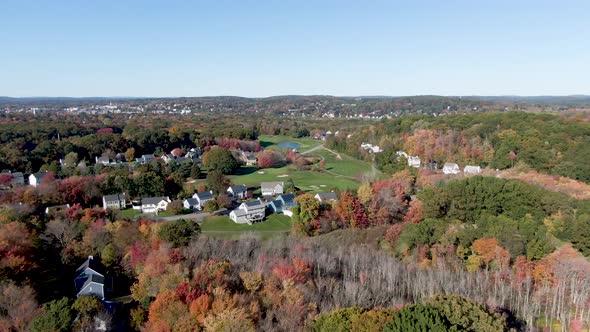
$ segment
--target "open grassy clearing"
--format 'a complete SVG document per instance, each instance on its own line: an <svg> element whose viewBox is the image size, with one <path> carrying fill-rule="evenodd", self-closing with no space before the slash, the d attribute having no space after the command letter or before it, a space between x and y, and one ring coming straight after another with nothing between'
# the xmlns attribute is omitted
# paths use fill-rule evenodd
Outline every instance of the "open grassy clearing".
<svg viewBox="0 0 590 332"><path fill-rule="evenodd" d="M134 219L137 215L141 214L141 211L132 209L133 208L129 208L127 209L121 210L120 213L121 218L128 219Z"/></svg>
<svg viewBox="0 0 590 332"><path fill-rule="evenodd" d="M259 188L261 182L278 181L286 182L289 178L293 179L295 186L305 191L315 192L328 191L333 188L337 188L341 190L350 189L357 189L359 185L355 180L340 176L324 172L310 171L297 171L294 166L285 166L287 167L264 169L260 170L254 167L243 167L240 171L241 175L231 175L230 178L233 184L243 184L253 188Z"/></svg>
<svg viewBox="0 0 590 332"><path fill-rule="evenodd" d="M267 216L264 221L252 225L242 224L236 224L226 216L211 216L206 218L201 225L201 230L204 235L231 238L238 237L243 234L250 233L261 236L263 238L267 238L278 234L289 233L291 230L292 223L290 218L281 214L272 214Z"/></svg>
<svg viewBox="0 0 590 332"><path fill-rule="evenodd" d="M300 147L298 148L298 152L302 152L309 149L322 144L323 142L309 138L294 138L286 136L280 136L260 135L258 138L263 148L271 147L277 143L288 142L292 142L300 144Z"/></svg>
<svg viewBox="0 0 590 332"><path fill-rule="evenodd" d="M355 177L361 174L366 173L371 171L371 164L364 161L359 160L349 156L341 153L336 154L329 151L325 149L320 149L309 154L309 156L315 156L323 158L326 163L325 169L329 171L335 173L346 176Z"/></svg>

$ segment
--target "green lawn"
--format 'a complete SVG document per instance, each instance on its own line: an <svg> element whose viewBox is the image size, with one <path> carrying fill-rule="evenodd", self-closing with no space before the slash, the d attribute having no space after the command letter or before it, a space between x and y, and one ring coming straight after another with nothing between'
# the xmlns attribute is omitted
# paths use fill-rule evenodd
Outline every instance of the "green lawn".
<svg viewBox="0 0 590 332"><path fill-rule="evenodd" d="M291 231L291 219L285 215L279 214L272 214L267 216L264 221L252 225L242 224L236 224L226 216L211 216L206 218L201 225L202 234L219 237L226 237L230 238L237 237L243 234L251 232L264 238L270 237L274 235L287 233Z"/></svg>
<svg viewBox="0 0 590 332"><path fill-rule="evenodd" d="M312 148L323 143L320 141L309 138L294 138L287 136L280 136L260 135L258 138L263 148L271 147L275 144L283 142L292 142L301 144L297 152L302 152Z"/></svg>
<svg viewBox="0 0 590 332"><path fill-rule="evenodd" d="M121 217L125 219L134 219L137 215L141 213L141 211L139 210L135 210L131 208L123 210L120 211L120 213Z"/></svg>
<svg viewBox="0 0 590 332"><path fill-rule="evenodd" d="M337 155L325 149L321 149L308 154L311 156L323 157L326 163L326 170L342 175L346 176L355 177L360 174L370 172L372 168L370 163L360 160L354 158L339 152L340 160Z"/></svg>
<svg viewBox="0 0 590 332"><path fill-rule="evenodd" d="M292 165L279 168L259 169L252 167L243 167L240 171L241 175L231 175L230 178L233 184L244 184L252 188L259 188L261 182L280 181L286 182L289 178L293 179L295 186L305 191L315 192L328 191L331 189L336 188L343 190L348 189L357 189L359 185L356 181L352 179L323 172L309 171L298 171Z"/></svg>

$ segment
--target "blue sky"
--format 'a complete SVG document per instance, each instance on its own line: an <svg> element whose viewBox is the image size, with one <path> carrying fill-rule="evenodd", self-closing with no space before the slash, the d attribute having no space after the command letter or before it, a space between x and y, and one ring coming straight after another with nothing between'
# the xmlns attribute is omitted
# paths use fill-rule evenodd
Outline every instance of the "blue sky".
<svg viewBox="0 0 590 332"><path fill-rule="evenodd" d="M520 1L454 0L412 1L293 1L287 0L265 1L168 1L4 0L0 4L0 96L184 96L235 95L253 97L290 94L371 95L545 95L590 94L590 1Z"/></svg>

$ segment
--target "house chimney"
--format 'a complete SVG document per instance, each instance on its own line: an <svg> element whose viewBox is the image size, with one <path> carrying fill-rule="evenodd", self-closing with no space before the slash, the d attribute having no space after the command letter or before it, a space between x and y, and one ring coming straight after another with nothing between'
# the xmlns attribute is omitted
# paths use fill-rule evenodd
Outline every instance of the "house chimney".
<svg viewBox="0 0 590 332"><path fill-rule="evenodd" d="M93 256L91 255L89 255L88 258L89 260L93 260Z"/></svg>

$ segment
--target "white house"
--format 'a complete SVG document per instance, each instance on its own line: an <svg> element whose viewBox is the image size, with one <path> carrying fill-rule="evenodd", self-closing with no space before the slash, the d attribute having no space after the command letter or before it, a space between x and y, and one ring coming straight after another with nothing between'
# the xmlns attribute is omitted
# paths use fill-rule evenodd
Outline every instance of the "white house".
<svg viewBox="0 0 590 332"><path fill-rule="evenodd" d="M241 199L245 199L247 196L247 191L248 189L246 185L234 185L236 186L232 186L228 187L227 191L226 191L228 195L232 197L235 200Z"/></svg>
<svg viewBox="0 0 590 332"><path fill-rule="evenodd" d="M324 192L322 193L318 193L313 197L317 200L322 204L332 203L333 202L337 201L337 197L335 193L333 192Z"/></svg>
<svg viewBox="0 0 590 332"><path fill-rule="evenodd" d="M161 211L165 211L168 205L172 201L167 197L150 197L148 198L142 198L141 203L141 209L142 213L157 213Z"/></svg>
<svg viewBox="0 0 590 332"><path fill-rule="evenodd" d="M419 156L410 156L406 159L408 159L408 166L415 167L415 168L419 168L421 165L421 160Z"/></svg>
<svg viewBox="0 0 590 332"><path fill-rule="evenodd" d="M379 146L367 143L362 143L361 146L362 149L370 153L379 153L383 151Z"/></svg>
<svg viewBox="0 0 590 332"><path fill-rule="evenodd" d="M197 199L190 197L192 198L188 198L183 201L183 207L186 209L192 209L190 210L198 209L200 205Z"/></svg>
<svg viewBox="0 0 590 332"><path fill-rule="evenodd" d="M457 174L461 172L459 166L455 163L445 163L443 166L443 173L446 174Z"/></svg>
<svg viewBox="0 0 590 332"><path fill-rule="evenodd" d="M198 204L196 208L200 210L204 208L205 203L214 199L212 191L206 191L202 192L193 194L192 198L196 199Z"/></svg>
<svg viewBox="0 0 590 332"><path fill-rule="evenodd" d="M406 152L402 151L397 151L396 154L398 157L403 157L407 159L409 159L409 155Z"/></svg>
<svg viewBox="0 0 590 332"><path fill-rule="evenodd" d="M107 210L108 209L125 209L126 207L126 195L123 193L119 194L109 195L104 195L103 198L103 209Z"/></svg>
<svg viewBox="0 0 590 332"><path fill-rule="evenodd" d="M271 196L283 194L284 187L284 183L282 182L262 182L261 185L261 192L262 196Z"/></svg>
<svg viewBox="0 0 590 332"><path fill-rule="evenodd" d="M466 174L477 174L481 173L481 168L480 166L476 166L466 165L464 168L463 172Z"/></svg>
<svg viewBox="0 0 590 332"><path fill-rule="evenodd" d="M262 201L258 200L252 200L254 201L245 202L240 205L236 210L231 211L229 215L230 219L236 223L241 224L251 224L258 221L262 221L265 216L266 206Z"/></svg>
<svg viewBox="0 0 590 332"><path fill-rule="evenodd" d="M30 185L35 187L41 184L41 183L44 178L48 173L47 171L43 172L40 172L32 174L29 177L29 183Z"/></svg>

